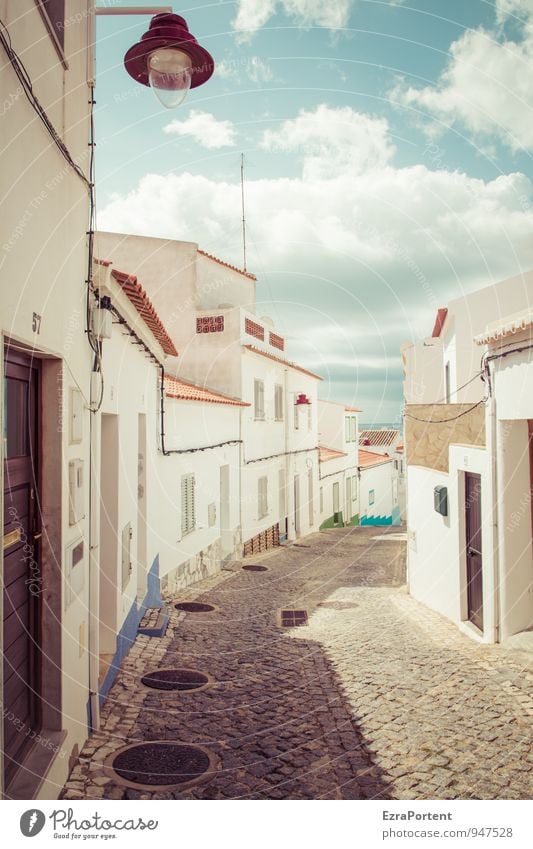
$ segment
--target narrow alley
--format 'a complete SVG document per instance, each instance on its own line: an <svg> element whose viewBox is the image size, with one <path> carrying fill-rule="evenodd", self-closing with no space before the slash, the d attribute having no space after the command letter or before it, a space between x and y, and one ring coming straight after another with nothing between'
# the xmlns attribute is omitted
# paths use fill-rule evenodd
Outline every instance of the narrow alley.
<svg viewBox="0 0 533 849"><path fill-rule="evenodd" d="M419 604L405 592L405 538L401 528L337 528L303 538L300 543L248 559L168 600L171 621L164 638L139 636L124 662L102 711L102 728L86 743L62 793L62 798L189 799L456 799L529 798L533 790L533 757L529 743L533 714L530 655L474 642L437 614ZM108 768L114 752L129 744L150 741L178 741L208 750L209 770L184 788L155 786L170 782L152 771L126 786ZM206 684L195 690L169 691L145 687L140 678L153 670L177 668L197 670ZM309 623L300 627L281 628L281 610L306 611ZM195 601L215 607L205 612L179 612L173 604ZM164 772L165 757L154 760ZM251 572L246 565L266 567Z"/></svg>

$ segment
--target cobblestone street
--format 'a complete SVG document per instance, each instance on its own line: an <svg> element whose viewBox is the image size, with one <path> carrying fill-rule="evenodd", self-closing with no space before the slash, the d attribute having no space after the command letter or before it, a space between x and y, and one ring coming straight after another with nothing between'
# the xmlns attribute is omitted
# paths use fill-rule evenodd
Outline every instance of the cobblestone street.
<svg viewBox="0 0 533 849"><path fill-rule="evenodd" d="M396 528L347 528L320 533L248 561L269 567L267 572L244 572L239 564L169 600L170 625L164 638L139 637L124 663L102 711L102 728L86 744L63 792L63 798L328 799L455 799L530 798L533 791L533 755L530 748L533 708L530 655L475 643L438 615L415 602L405 591L405 541ZM179 741L204 746L216 755L217 769L213 780L180 792L135 790L119 785L103 770L106 757L129 742L149 740ZM215 679L213 685L199 691L168 692L146 688L139 677L149 670L176 666L200 670ZM283 608L307 609L309 625L290 629L279 627L279 611ZM195 599L217 606L213 613L179 613L170 602Z"/></svg>

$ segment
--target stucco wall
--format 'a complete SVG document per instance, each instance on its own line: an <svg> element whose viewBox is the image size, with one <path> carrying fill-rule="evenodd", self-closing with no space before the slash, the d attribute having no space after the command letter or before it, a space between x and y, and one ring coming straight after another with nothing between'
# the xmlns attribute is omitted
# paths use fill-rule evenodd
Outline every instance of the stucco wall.
<svg viewBox="0 0 533 849"><path fill-rule="evenodd" d="M399 506L397 502L393 504L393 489L392 485L393 469L392 461L360 470L360 491L359 504L361 524L391 524L399 522ZM372 502L372 490L374 494Z"/></svg>
<svg viewBox="0 0 533 849"><path fill-rule="evenodd" d="M406 464L423 466L444 472L448 471L448 450L451 443L458 444L481 446L485 445L485 409L483 404L469 411L470 404L436 404L434 405L407 405L405 413L405 440Z"/></svg>

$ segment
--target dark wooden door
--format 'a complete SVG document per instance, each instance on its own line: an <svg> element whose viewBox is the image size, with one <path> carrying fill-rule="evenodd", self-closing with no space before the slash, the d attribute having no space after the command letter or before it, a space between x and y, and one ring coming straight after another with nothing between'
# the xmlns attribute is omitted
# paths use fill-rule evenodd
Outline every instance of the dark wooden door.
<svg viewBox="0 0 533 849"><path fill-rule="evenodd" d="M4 588L3 632L4 638L4 747L7 784L40 726L39 705L39 688L40 602L42 587L40 562L38 486L39 478L39 426L38 419L39 373L35 360L6 349L4 381L4 439L5 451L4 474L4 526L3 530Z"/></svg>
<svg viewBox="0 0 533 849"><path fill-rule="evenodd" d="M482 563L481 478L479 474L465 473L465 503L466 537L467 585L468 609L468 619L481 630L483 630L483 603L482 580L483 576Z"/></svg>

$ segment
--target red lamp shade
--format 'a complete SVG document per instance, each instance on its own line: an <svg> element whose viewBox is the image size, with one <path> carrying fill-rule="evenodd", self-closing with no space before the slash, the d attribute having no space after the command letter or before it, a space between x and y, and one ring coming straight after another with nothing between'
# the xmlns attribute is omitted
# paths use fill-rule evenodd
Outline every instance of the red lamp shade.
<svg viewBox="0 0 533 849"><path fill-rule="evenodd" d="M300 405L301 404L309 404L311 403L309 397L304 394L299 394L296 400L296 404Z"/></svg>
<svg viewBox="0 0 533 849"><path fill-rule="evenodd" d="M214 69L214 60L208 51L200 45L189 31L187 23L183 17L168 13L156 14L151 20L149 30L142 37L140 41L129 49L124 58L125 67L129 75L138 82L146 86L150 86L148 62L150 55L156 50L167 48L174 48L186 54L191 59L191 78L190 87L194 88L203 84L212 76Z"/></svg>

